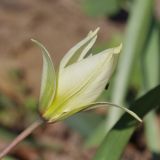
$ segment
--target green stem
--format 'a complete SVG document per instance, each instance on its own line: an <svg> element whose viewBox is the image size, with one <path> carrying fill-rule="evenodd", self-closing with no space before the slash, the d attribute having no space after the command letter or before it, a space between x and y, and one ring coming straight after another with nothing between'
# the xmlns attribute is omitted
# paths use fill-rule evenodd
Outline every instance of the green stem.
<svg viewBox="0 0 160 160"><path fill-rule="evenodd" d="M5 156L19 143L28 136L38 127L45 122L39 119L33 123L21 133L5 148L3 148L5 149L1 151L0 155L0 159L1 159Z"/></svg>

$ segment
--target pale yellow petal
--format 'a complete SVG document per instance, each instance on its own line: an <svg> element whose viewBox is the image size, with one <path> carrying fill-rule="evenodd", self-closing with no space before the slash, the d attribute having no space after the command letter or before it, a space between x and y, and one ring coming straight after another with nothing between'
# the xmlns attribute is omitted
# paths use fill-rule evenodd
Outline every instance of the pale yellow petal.
<svg viewBox="0 0 160 160"><path fill-rule="evenodd" d="M83 56L82 55L80 59L82 59L82 57L84 57L93 45L96 39L96 37L97 33L99 29L98 27L95 31L91 32L90 31L86 38L81 41L68 51L63 58L60 63L60 67L59 69L60 71L68 65L76 62L79 58L82 52Z"/></svg>
<svg viewBox="0 0 160 160"><path fill-rule="evenodd" d="M39 42L37 40L31 39L37 46L41 49L43 58L43 69L42 73L41 88L40 92L39 107L41 111L46 109L51 103L53 100L56 90L56 76L53 64L49 53L45 47Z"/></svg>
<svg viewBox="0 0 160 160"><path fill-rule="evenodd" d="M88 104L96 100L99 95L101 94L109 80L113 72L115 63L114 48L112 48L104 51L96 55L89 57L67 67L66 67L63 71L59 76L58 88L56 98L61 99L62 103L65 103L65 110L69 110L73 107L76 107Z"/></svg>

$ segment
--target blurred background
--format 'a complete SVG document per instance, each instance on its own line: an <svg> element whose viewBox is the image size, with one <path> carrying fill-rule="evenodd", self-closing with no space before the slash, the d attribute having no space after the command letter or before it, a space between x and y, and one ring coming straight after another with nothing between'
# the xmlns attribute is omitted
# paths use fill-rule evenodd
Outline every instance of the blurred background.
<svg viewBox="0 0 160 160"><path fill-rule="evenodd" d="M90 30L99 27L98 39L92 51L94 53L110 47L118 46L123 41L124 48L116 71L107 91L99 99L106 100L114 102L117 104L127 106L138 97L159 83L160 77L160 54L159 50L160 38L159 26L160 8L160 1L148 0L111 0L113 1L105 0L34 0L0 0L0 150L25 128L37 118L37 104L40 88L40 83L42 68L42 58L39 49L29 40L32 38L36 39L44 44L50 53L54 62L57 67L61 58L72 46L85 37ZM99 145L107 132L121 114L118 109L106 109L102 108L92 111L78 114L62 122L48 125L38 129L22 143L15 148L5 160L88 160L92 159ZM145 123L136 130L129 142L122 156L122 160L144 160L159 159L160 147L160 141L159 126L160 124L159 111L155 110L146 118Z"/></svg>

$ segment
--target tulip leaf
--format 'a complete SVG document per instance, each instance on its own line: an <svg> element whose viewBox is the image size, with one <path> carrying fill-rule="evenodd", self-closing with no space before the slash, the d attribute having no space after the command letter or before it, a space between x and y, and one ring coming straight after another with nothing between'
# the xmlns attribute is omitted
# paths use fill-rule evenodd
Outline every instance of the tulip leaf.
<svg viewBox="0 0 160 160"><path fill-rule="evenodd" d="M105 160L109 158L109 159L114 160L119 160L126 146L129 139L138 125L139 124L136 120L131 117L126 113L120 118L120 119L113 127L108 133L104 139L104 140L100 146L93 160ZM129 108L136 113L141 117L143 117L149 112L153 109L159 106L160 106L160 85L159 85L137 100L131 105L133 107Z"/></svg>
<svg viewBox="0 0 160 160"><path fill-rule="evenodd" d="M152 21L154 22L152 27L151 28L151 32L148 39L149 39L146 44L143 52L140 58L141 58L141 72L143 76L142 77L142 87L143 92L145 92L151 88L155 87L158 83L159 85L159 79L158 77L160 72L159 61L160 56L159 53L159 25L156 21ZM160 152L160 138L159 125L156 119L157 118L156 115L155 110L154 110L148 114L145 119L145 135L147 143L147 145L150 150L153 153L159 154ZM154 73L153 71L154 69Z"/></svg>
<svg viewBox="0 0 160 160"><path fill-rule="evenodd" d="M139 57L137 56L144 52L144 47L147 40L151 25L152 25L153 15L154 1L150 0L136 0L138 1L134 1L134 4L132 9L130 13L130 17L127 26L126 34L124 42L124 47L121 54L118 64L117 68L118 68L117 72L114 78L115 78L112 84L111 85L112 90L111 93L111 98L110 100L114 103L122 105L125 101L126 94L128 90L128 87L131 81L140 76L133 76L133 74L132 69L136 70L134 69L139 65L135 65L140 60L136 58ZM105 135L103 133L107 133L116 121L117 121L121 114L120 110L118 110L115 108L110 108L108 113L107 115L107 119L106 132L100 131L95 131L102 134L97 139L97 136L94 131L94 133L90 136L87 144L89 145L98 144L102 141Z"/></svg>
<svg viewBox="0 0 160 160"><path fill-rule="evenodd" d="M32 39L33 42L38 45L39 48L41 49L43 57L43 65L42 78L41 83L40 100L40 110L42 111L49 106L53 99L55 94L56 88L56 77L54 67L50 56L48 51L47 50L41 43L36 40Z"/></svg>

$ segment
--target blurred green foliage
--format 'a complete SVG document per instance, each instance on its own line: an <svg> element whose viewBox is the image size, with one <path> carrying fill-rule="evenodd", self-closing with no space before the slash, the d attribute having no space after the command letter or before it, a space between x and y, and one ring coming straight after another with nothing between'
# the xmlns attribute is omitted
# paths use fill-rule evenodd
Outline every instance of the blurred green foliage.
<svg viewBox="0 0 160 160"><path fill-rule="evenodd" d="M139 96L143 93L147 93L150 89L154 87L160 83L160 49L159 45L160 41L159 22L154 12L155 2L154 0L140 0L126 1L128 0L120 1L116 0L112 1L105 0L99 1L86 0L84 4L84 8L87 14L93 16L109 17L116 15L121 16L120 12L122 9L128 12L129 18L126 27L126 32L123 43L124 47L123 51L120 58L116 73L114 77L114 83L111 83L109 90L109 93L104 93L102 96L103 99L110 99L114 102L120 105L123 104L130 104L135 98ZM98 145L102 142L100 150L96 155L96 159L104 159L108 158L113 160L119 160L120 156L114 152L112 155L111 149L116 147L118 152L122 153L121 140L119 140L120 133L114 133L114 128L110 131L108 136L107 132L113 125L120 115L119 111L113 108L108 114L106 123L102 122L97 129L89 138L86 142L87 147ZM156 115L154 110L146 117L145 123L147 142L150 149L153 153L159 154L160 150L160 138L159 127L156 122ZM125 133L125 128L121 127L126 137L122 137L124 142L127 137L127 130ZM99 51L100 47L105 47L106 45L101 44L97 49ZM143 111L140 107L139 112L137 109L137 114ZM151 97L156 99L159 95L157 93L156 97ZM118 145L114 140L115 138L117 142L120 141ZM106 140L102 141L106 134ZM111 141L115 142L113 145ZM121 41L123 39L121 36ZM104 130L105 126L107 128ZM134 128L132 132L133 134ZM112 138L112 134L114 135ZM117 140L115 137L117 136Z"/></svg>
<svg viewBox="0 0 160 160"><path fill-rule="evenodd" d="M83 6L87 14L93 16L98 16L111 15L119 11L117 10L120 10L120 1L116 0L99 0L101 1L95 0L86 0L82 3L84 3Z"/></svg>

